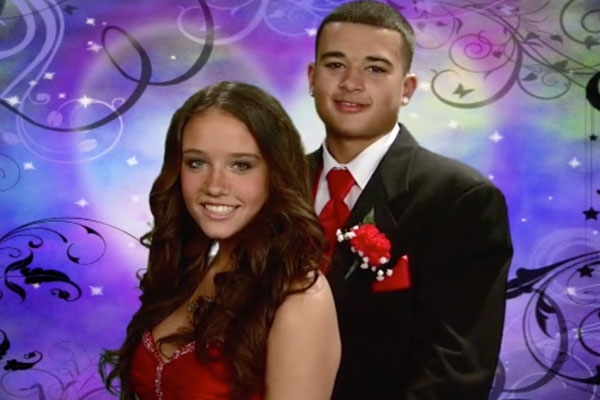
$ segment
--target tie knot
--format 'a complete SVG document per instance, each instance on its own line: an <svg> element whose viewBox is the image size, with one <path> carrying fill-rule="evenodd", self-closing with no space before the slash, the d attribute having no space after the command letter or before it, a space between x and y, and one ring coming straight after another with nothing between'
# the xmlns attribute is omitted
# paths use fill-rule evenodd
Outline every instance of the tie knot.
<svg viewBox="0 0 600 400"><path fill-rule="evenodd" d="M328 172L326 177L330 194L331 199L339 200L343 200L349 192L355 182L350 172L346 169L333 169Z"/></svg>

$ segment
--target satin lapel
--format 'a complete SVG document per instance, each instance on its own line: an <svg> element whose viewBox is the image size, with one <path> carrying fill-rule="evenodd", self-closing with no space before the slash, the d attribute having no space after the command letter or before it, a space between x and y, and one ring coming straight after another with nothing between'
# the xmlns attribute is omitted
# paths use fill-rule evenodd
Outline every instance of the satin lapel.
<svg viewBox="0 0 600 400"><path fill-rule="evenodd" d="M409 185L411 168L414 155L419 145L404 126L400 124L400 133L382 160L352 209L345 230L355 225L360 224L370 211L374 209L376 227L389 238L393 237L398 228L396 217L391 207L399 196L410 189ZM340 275L345 275L357 256L349 250L349 246L345 242L336 248L332 261L330 272ZM397 256L396 252L392 250L392 257Z"/></svg>

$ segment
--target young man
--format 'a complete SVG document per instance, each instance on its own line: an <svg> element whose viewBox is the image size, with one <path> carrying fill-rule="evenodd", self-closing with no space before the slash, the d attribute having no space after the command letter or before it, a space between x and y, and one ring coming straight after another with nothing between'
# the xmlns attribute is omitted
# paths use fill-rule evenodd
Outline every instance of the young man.
<svg viewBox="0 0 600 400"><path fill-rule="evenodd" d="M487 398L497 361L503 325L505 281L512 253L505 201L499 190L472 168L422 148L398 120L399 109L408 103L417 85L416 77L409 73L414 45L414 31L399 13L387 5L369 1L343 4L325 18L318 31L315 62L308 67L310 90L315 99L316 109L326 128L325 144L308 158L314 171L315 209L324 224L326 235L334 249L327 273L335 298L342 339L342 359L333 399L480 400ZM347 241L336 243L336 228L344 230L370 221L374 215L375 227L391 241L390 261L381 265L382 273L355 267L358 260Z"/></svg>

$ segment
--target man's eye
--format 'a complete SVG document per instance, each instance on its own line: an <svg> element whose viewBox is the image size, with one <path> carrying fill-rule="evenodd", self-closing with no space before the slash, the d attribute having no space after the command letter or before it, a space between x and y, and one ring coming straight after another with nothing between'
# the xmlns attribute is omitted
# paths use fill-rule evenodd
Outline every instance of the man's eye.
<svg viewBox="0 0 600 400"><path fill-rule="evenodd" d="M369 66L368 69L369 71L377 73L384 73L387 71L383 68L378 66Z"/></svg>
<svg viewBox="0 0 600 400"><path fill-rule="evenodd" d="M335 69L343 68L343 64L338 62L331 62L324 65L328 68Z"/></svg>

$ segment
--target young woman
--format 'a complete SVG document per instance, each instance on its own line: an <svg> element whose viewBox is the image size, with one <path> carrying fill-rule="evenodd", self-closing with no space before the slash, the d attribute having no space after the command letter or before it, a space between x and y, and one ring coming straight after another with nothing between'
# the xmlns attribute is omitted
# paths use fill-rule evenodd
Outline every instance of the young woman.
<svg viewBox="0 0 600 400"><path fill-rule="evenodd" d="M149 246L149 264L141 283L141 306L128 326L126 339L120 350L104 353L100 371L113 367L106 377L107 389L114 390L114 380L119 379L121 399L247 399L329 399L340 360L340 342L334 303L327 281L317 268L322 261L323 233L311 207L308 172L299 135L279 102L258 88L243 83L223 82L204 89L189 98L173 117L166 139L164 163L150 193L150 205L155 221L153 229L141 240Z"/></svg>

